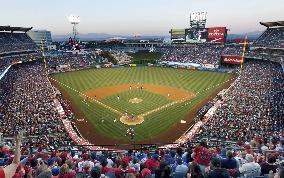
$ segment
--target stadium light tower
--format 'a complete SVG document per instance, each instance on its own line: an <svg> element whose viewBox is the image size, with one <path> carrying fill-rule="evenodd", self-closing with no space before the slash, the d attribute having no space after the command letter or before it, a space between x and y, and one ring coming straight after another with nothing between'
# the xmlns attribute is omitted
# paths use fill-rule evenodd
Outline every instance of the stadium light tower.
<svg viewBox="0 0 284 178"><path fill-rule="evenodd" d="M203 11L199 11L201 12L191 12L190 15L190 24L192 28L205 28L206 21L207 17L207 12Z"/></svg>
<svg viewBox="0 0 284 178"><path fill-rule="evenodd" d="M79 16L71 15L70 15L68 19L69 19L69 21L73 26L73 32L74 40L76 40L76 36L78 35L77 26L80 22L80 20Z"/></svg>

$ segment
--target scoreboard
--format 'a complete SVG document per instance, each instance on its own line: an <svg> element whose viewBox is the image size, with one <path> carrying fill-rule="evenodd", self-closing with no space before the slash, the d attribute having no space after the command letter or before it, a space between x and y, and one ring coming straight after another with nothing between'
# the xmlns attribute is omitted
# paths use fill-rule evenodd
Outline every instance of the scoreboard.
<svg viewBox="0 0 284 178"><path fill-rule="evenodd" d="M171 38L172 42L184 42L185 40L185 29L172 29L170 33L171 33Z"/></svg>
<svg viewBox="0 0 284 178"><path fill-rule="evenodd" d="M226 27L212 27L210 28L199 28L179 29L173 29L170 31L171 35L171 39L173 43L226 43L227 31Z"/></svg>
<svg viewBox="0 0 284 178"><path fill-rule="evenodd" d="M186 38L185 42L190 43L203 43L207 41L207 37L208 35L207 30L206 28L200 29L190 28L192 29L186 29Z"/></svg>

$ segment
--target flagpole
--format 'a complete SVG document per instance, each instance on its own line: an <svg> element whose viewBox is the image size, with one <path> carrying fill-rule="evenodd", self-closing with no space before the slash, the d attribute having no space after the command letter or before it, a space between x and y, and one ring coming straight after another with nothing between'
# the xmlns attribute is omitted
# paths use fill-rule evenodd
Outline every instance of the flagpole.
<svg viewBox="0 0 284 178"><path fill-rule="evenodd" d="M242 58L240 72L240 76L242 73L244 60L246 47L247 43L247 36L246 34L245 39L242 51Z"/></svg>
<svg viewBox="0 0 284 178"><path fill-rule="evenodd" d="M48 76L47 67L45 54L44 50L43 39L41 40L42 54L44 62L44 68L46 75L47 78Z"/></svg>
<svg viewBox="0 0 284 178"><path fill-rule="evenodd" d="M45 54L44 47L43 43L44 39L41 40L42 55L44 62L44 70L46 77L46 78L50 84L51 86L52 91L55 93L56 92L54 87L52 87L52 85L50 81L48 76L48 72L46 60Z"/></svg>

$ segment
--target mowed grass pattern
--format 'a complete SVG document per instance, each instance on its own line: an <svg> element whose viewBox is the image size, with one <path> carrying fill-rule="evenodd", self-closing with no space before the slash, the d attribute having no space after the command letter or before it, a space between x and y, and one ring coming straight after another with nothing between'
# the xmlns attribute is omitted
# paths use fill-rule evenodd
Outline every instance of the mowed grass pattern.
<svg viewBox="0 0 284 178"><path fill-rule="evenodd" d="M124 113L126 112L129 114L139 115L155 108L161 107L161 106L165 105L171 101L166 98L166 97L156 94L143 90L128 90L130 91L120 93L113 95L109 96L102 100L103 103L107 105ZM134 98L139 98L143 100L142 102L138 103L133 103L129 102L129 100ZM116 97L119 96L119 99Z"/></svg>
<svg viewBox="0 0 284 178"><path fill-rule="evenodd" d="M135 132L135 141L146 141L154 138L167 131L171 126L180 122L191 110L195 105L200 103L210 95L217 89L222 87L225 81L232 79L233 75L225 73L210 72L191 70L181 70L170 68L148 67L138 67L136 68L122 68L100 69L89 69L53 75L52 77L62 83L80 92L84 92L90 89L123 84L136 83L144 84L143 83L169 86L183 89L196 94L196 97L188 101L174 105L158 112L153 113L147 116L142 124L135 126L128 126L120 122L114 122L115 119L119 121L119 116L116 114L95 103L88 103L89 107L84 103L78 93L61 84L61 88L67 92L76 106L83 112L85 116L94 126L96 130L105 136L118 140L129 141L130 137L125 137L126 130L130 127L134 128ZM166 97L149 92L136 90L120 93L122 101L117 101L117 94L106 97L102 102L107 105L112 107L122 112L126 110L133 114L140 114L170 102ZM141 103L137 104L129 104L127 100L135 97L145 100Z"/></svg>

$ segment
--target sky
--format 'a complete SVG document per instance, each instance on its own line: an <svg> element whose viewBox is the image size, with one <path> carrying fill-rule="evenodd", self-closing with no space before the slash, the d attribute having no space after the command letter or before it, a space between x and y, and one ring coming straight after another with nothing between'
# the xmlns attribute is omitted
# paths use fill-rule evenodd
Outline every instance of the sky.
<svg viewBox="0 0 284 178"><path fill-rule="evenodd" d="M60 35L67 34L72 32L72 25L67 21L70 14L78 15L81 21L78 27L79 34L94 33L105 33L115 35L131 35L135 34L148 35L168 35L171 28L186 28L190 26L189 20L190 12L203 11L208 11L206 27L210 27L225 26L229 29L229 33L244 33L258 31L263 31L265 28L258 23L261 21L277 21L284 20L284 0L44 0L0 0L0 25L5 25L29 27L36 29L46 29L51 31L53 35Z"/></svg>

